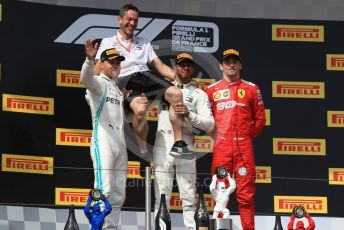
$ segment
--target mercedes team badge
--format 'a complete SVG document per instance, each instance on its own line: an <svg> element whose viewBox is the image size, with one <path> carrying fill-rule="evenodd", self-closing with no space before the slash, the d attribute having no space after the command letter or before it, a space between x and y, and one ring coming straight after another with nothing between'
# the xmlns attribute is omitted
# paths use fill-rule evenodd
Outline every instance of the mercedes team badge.
<svg viewBox="0 0 344 230"><path fill-rule="evenodd" d="M238 169L238 174L242 176L243 176L247 175L247 171L246 167L243 166Z"/></svg>

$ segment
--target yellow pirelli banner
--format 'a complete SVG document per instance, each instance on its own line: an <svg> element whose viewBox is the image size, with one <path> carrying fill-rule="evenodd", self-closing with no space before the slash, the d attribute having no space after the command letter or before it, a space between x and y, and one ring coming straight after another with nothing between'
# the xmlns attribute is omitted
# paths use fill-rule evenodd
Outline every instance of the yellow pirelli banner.
<svg viewBox="0 0 344 230"><path fill-rule="evenodd" d="M158 121L158 105L154 105L156 106L152 106L149 110L148 108L147 115L147 120L150 121Z"/></svg>
<svg viewBox="0 0 344 230"><path fill-rule="evenodd" d="M274 97L289 98L316 98L321 99L325 98L325 87L324 82L303 82L283 81L272 81L272 96Z"/></svg>
<svg viewBox="0 0 344 230"><path fill-rule="evenodd" d="M323 214L327 214L328 212L327 197L311 196L274 196L274 212L279 213L291 213L294 207L298 205L302 205L306 210L307 212L312 213Z"/></svg>
<svg viewBox="0 0 344 230"><path fill-rule="evenodd" d="M2 20L2 4L0 4L0 23Z"/></svg>
<svg viewBox="0 0 344 230"><path fill-rule="evenodd" d="M140 162L136 161L128 161L128 172L127 177L130 178L143 178L140 175Z"/></svg>
<svg viewBox="0 0 344 230"><path fill-rule="evenodd" d="M312 139L290 138L273 138L273 154L280 155L297 155L318 156L325 156L326 154L326 139Z"/></svg>
<svg viewBox="0 0 344 230"><path fill-rule="evenodd" d="M344 168L329 168L329 184L332 185L344 185Z"/></svg>
<svg viewBox="0 0 344 230"><path fill-rule="evenodd" d="M256 183L270 183L272 182L272 178L271 167L269 166L256 166L255 171L256 169Z"/></svg>
<svg viewBox="0 0 344 230"><path fill-rule="evenodd" d="M200 136L196 135L193 137L194 141L194 151L197 152L204 153L208 153L213 151L213 147L214 143L213 139L209 136Z"/></svg>
<svg viewBox="0 0 344 230"><path fill-rule="evenodd" d="M140 162L136 161L128 161L128 169L127 178L136 179L142 179L144 178L140 176ZM152 179L154 179L154 175L152 173L151 178ZM153 163L151 163L151 168L153 165Z"/></svg>
<svg viewBox="0 0 344 230"><path fill-rule="evenodd" d="M344 128L344 111L327 111L327 126L330 127Z"/></svg>
<svg viewBox="0 0 344 230"><path fill-rule="evenodd" d="M2 154L2 171L11 172L27 173L38 174L46 174L53 175L53 158L51 157L41 157L37 156L21 155L6 154Z"/></svg>
<svg viewBox="0 0 344 230"><path fill-rule="evenodd" d="M180 194L178 193L173 192L171 193L170 204L170 209L173 210L182 210L182 201L180 198ZM211 194L204 194L205 205L206 205L208 211L212 212L215 205L215 202ZM196 199L198 199L198 195L196 195Z"/></svg>
<svg viewBox="0 0 344 230"><path fill-rule="evenodd" d="M271 124L271 110L269 109L265 109L266 123L265 125L268 126L272 125Z"/></svg>
<svg viewBox="0 0 344 230"><path fill-rule="evenodd" d="M56 187L55 190L55 204L58 205L70 205L81 206L85 206L91 189L70 188L60 188Z"/></svg>
<svg viewBox="0 0 344 230"><path fill-rule="evenodd" d="M208 86L214 83L215 83L215 79L201 78L193 78L193 79L196 83L197 87L203 90L204 91L206 90Z"/></svg>
<svg viewBox="0 0 344 230"><path fill-rule="evenodd" d="M91 142L92 136L92 130L73 129L57 128L56 129L56 145L76 146L80 146L89 147Z"/></svg>
<svg viewBox="0 0 344 230"><path fill-rule="evenodd" d="M344 71L344 54L327 54L326 57L326 69L330 71Z"/></svg>
<svg viewBox="0 0 344 230"><path fill-rule="evenodd" d="M72 70L58 69L56 71L56 84L57 86L68 87L73 87L82 88L85 86L81 83L80 82L80 73L81 71Z"/></svg>
<svg viewBox="0 0 344 230"><path fill-rule="evenodd" d="M13 112L26 113L40 114L47 115L54 115L54 99L52 98L39 97L29 96L17 95L7 94L3 94L3 101L2 99L3 104L2 107L3 111Z"/></svg>
<svg viewBox="0 0 344 230"><path fill-rule="evenodd" d="M275 41L281 41L302 42L324 42L324 26L320 25L299 25L277 24L272 24L272 40Z"/></svg>

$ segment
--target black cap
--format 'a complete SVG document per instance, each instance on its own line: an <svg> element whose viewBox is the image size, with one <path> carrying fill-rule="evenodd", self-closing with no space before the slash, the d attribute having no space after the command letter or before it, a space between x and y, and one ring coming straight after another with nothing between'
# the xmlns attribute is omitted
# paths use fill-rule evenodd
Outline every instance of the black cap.
<svg viewBox="0 0 344 230"><path fill-rule="evenodd" d="M182 53L178 55L175 57L175 60L176 64L177 64L185 60L187 60L193 63L194 63L193 57L189 54L187 53Z"/></svg>
<svg viewBox="0 0 344 230"><path fill-rule="evenodd" d="M114 59L118 58L122 61L126 60L125 59L116 49L112 48L110 49L104 50L101 54L100 59L102 62L106 60L114 60Z"/></svg>
<svg viewBox="0 0 344 230"><path fill-rule="evenodd" d="M221 60L221 62L228 57L232 56L237 57L240 61L241 62L242 60L240 56L240 55L239 51L238 51L234 49L228 49L223 52L223 56Z"/></svg>

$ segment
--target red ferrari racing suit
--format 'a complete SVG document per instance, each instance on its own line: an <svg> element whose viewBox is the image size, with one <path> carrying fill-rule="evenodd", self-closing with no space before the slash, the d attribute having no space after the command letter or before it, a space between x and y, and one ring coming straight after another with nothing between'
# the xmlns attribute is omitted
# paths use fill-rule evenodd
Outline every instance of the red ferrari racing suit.
<svg viewBox="0 0 344 230"><path fill-rule="evenodd" d="M255 163L253 143L252 141L262 130L266 122L264 105L261 93L258 86L245 80L240 79L231 83L225 80L221 80L209 86L206 91L212 105L212 110L215 120L215 140L211 172L214 173L215 168L219 166L224 166L230 174L234 174L234 178L236 179L237 187L236 195L240 213L241 223L244 230L250 230L254 229L254 218L255 208L254 204L255 184Z"/></svg>

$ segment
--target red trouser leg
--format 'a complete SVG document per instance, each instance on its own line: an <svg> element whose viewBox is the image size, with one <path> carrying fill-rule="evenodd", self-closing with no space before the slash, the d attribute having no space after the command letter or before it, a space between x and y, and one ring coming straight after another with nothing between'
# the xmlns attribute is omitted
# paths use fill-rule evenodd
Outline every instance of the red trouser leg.
<svg viewBox="0 0 344 230"><path fill-rule="evenodd" d="M236 194L239 207L239 211L243 230L254 230L254 219L255 207L254 203L255 185L254 178L251 178L247 176L238 176L236 180L237 184L237 189Z"/></svg>
<svg viewBox="0 0 344 230"><path fill-rule="evenodd" d="M234 172L237 185L236 194L237 199L239 207L241 222L243 230L254 230L254 218L255 208L254 204L255 184L255 166L254 151L251 138L239 139L238 143L233 137L225 135L227 136L218 137L215 143L213 151L213 159L212 163L211 172L213 174L216 167L220 166L224 166L231 175ZM238 174L238 169L243 166L248 170L246 175L242 176Z"/></svg>
<svg viewBox="0 0 344 230"><path fill-rule="evenodd" d="M230 142L228 137L222 136L220 136L216 139L213 150L213 154L211 170L211 174L214 174L214 171L216 167L222 166L226 168L228 172L232 174L233 170L233 150L231 145L232 143Z"/></svg>
<svg viewBox="0 0 344 230"><path fill-rule="evenodd" d="M236 194L239 207L239 211L243 230L255 230L254 224L255 206L254 202L255 188L255 166L254 151L251 139L244 138L246 139L240 140L238 141L239 147L235 153L235 164L234 168L237 186ZM244 166L247 170L247 175L239 175L238 169ZM243 160L237 159L239 158L241 159L241 156Z"/></svg>

